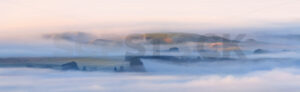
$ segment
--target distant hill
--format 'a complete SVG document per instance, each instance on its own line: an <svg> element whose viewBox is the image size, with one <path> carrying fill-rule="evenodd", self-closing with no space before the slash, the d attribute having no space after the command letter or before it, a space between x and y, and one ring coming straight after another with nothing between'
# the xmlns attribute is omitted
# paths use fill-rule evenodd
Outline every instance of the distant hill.
<svg viewBox="0 0 300 92"><path fill-rule="evenodd" d="M231 40L218 36L210 35L212 36L207 35L203 35L188 33L146 33L148 34L143 34L145 40L148 42L156 44L156 43L163 44L175 44L189 42L207 42L211 43L216 42L230 42L233 40ZM239 41L232 41L234 42L238 42Z"/></svg>

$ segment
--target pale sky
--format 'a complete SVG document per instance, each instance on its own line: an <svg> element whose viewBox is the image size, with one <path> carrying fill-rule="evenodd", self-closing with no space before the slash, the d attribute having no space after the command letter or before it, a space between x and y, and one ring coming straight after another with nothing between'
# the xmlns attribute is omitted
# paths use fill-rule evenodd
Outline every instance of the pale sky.
<svg viewBox="0 0 300 92"><path fill-rule="evenodd" d="M218 28L244 27L246 28L257 27L272 26L272 24L281 23L299 23L300 19L300 0L0 0L0 13L1 11L0 20L1 20L0 25L1 39L20 37L28 36L31 34L36 34L40 32L53 31L57 32L62 31L92 31L100 33L108 32L117 34L130 32L138 30L146 30L159 29L174 30Z"/></svg>

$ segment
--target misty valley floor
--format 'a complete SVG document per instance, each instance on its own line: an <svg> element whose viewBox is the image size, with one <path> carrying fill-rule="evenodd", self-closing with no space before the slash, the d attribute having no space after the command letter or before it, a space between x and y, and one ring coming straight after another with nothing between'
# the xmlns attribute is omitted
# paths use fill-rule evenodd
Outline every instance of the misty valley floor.
<svg viewBox="0 0 300 92"><path fill-rule="evenodd" d="M53 69L41 68L11 67L0 67L0 87L1 91L18 92L37 92L44 90L48 92L109 92L164 92L168 91L175 92L197 92L201 91L208 92L280 92L284 91L293 92L300 92L300 64L298 59L272 59L256 59L245 61L234 61L212 62L199 62L191 64L181 64L181 65L163 62L156 60L143 60L147 72L125 72L121 73L109 71L96 71L92 72L80 71L62 71ZM79 59L82 60L89 61L94 59ZM70 59L66 59L66 61L70 61Z"/></svg>
<svg viewBox="0 0 300 92"><path fill-rule="evenodd" d="M241 75L233 75L229 74L225 75L212 74L206 75L189 74L181 75L154 74L150 73L122 73L100 72L82 72L70 71L66 72L44 69L20 68L0 68L0 90L7 92L39 92L40 90L44 90L47 92L81 92L85 91L94 92L133 92L131 91L139 92L164 92L168 91L175 92L197 92L201 91L210 92L280 92L283 90L291 92L300 92L299 84L300 86L300 70L295 68L275 69L268 71L253 71L253 72Z"/></svg>

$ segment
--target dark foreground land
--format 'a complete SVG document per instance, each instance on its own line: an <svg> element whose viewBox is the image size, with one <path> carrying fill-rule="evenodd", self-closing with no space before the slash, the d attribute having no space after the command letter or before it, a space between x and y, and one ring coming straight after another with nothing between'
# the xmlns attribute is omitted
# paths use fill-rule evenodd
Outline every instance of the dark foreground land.
<svg viewBox="0 0 300 92"><path fill-rule="evenodd" d="M216 61L224 61L233 60L235 59L227 58L206 58L196 57L190 58L192 57L176 56L128 56L124 57L30 57L8 58L0 58L0 67L17 67L38 68L45 68L59 70L66 70L87 71L104 71L125 72L146 72L146 70L142 61L144 59L159 60L160 62L171 63L176 64L191 63L202 61L204 62L207 61L211 62Z"/></svg>
<svg viewBox="0 0 300 92"><path fill-rule="evenodd" d="M121 59L123 58L115 57L105 58L85 57L21 57L17 58L1 58L0 61L0 67L20 67L39 68L48 68L60 70L73 70L92 71L99 71L97 70L111 71L115 68L113 67L119 67L121 66L126 67L128 66L128 62L125 62Z"/></svg>

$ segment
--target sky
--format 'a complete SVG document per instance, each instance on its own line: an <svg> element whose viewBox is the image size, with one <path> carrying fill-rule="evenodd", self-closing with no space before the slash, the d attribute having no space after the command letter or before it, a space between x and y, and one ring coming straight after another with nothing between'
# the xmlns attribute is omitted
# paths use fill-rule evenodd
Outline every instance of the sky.
<svg viewBox="0 0 300 92"><path fill-rule="evenodd" d="M243 0L141 0L90 0L86 1L78 0L1 0L0 3L0 34L0 41L2 52L3 53L14 51L25 52L28 50L25 46L34 45L30 47L30 51L34 51L37 47L41 48L42 47L47 48L51 42L42 38L43 35L47 34L69 32L86 32L96 35L118 37L121 35L125 35L142 32L185 32L198 33L200 34L206 32L247 32L273 30L285 33L286 29L298 30L300 18L300 1L298 0ZM23 46L25 49L21 49Z"/></svg>
<svg viewBox="0 0 300 92"><path fill-rule="evenodd" d="M263 0L265 1L257 0L183 0L127 0L90 0L86 1L78 0L5 0L0 0L0 11L1 13L0 18L1 22L0 30L3 32L11 31L7 33L15 34L19 32L27 30L65 27L80 26L88 27L89 26L114 26L114 27L131 25L138 26L138 24L147 24L147 26L155 26L155 24L167 24L172 25L181 24L182 26L193 27L199 27L199 25L210 25L210 27L218 26L223 27L248 27L265 25L275 23L283 23L298 22L300 18L300 12L299 14L300 7L299 5L300 1L296 0ZM121 28L118 32L122 32ZM164 26L167 28L171 26Z"/></svg>

